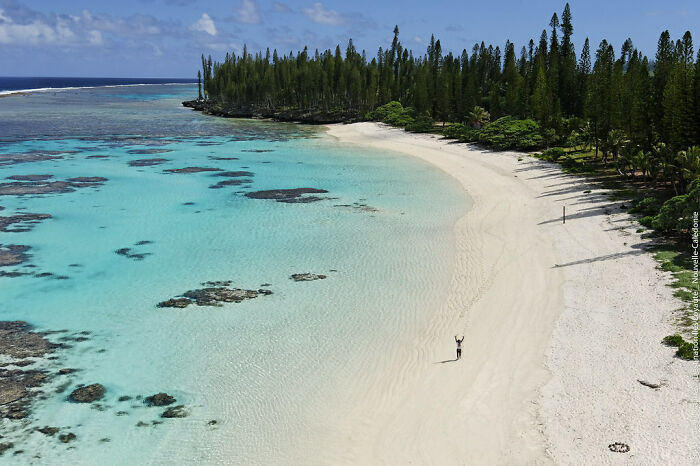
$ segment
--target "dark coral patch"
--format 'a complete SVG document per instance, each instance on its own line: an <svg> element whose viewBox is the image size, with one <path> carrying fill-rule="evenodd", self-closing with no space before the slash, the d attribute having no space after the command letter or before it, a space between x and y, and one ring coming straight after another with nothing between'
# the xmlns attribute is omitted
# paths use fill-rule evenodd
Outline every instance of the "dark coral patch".
<svg viewBox="0 0 700 466"><path fill-rule="evenodd" d="M4 245L0 244L0 267L7 266L18 265L28 260L30 254L26 253L32 248L30 246L22 245Z"/></svg>
<svg viewBox="0 0 700 466"><path fill-rule="evenodd" d="M222 171L224 172L220 172L212 174L211 176L224 177L234 178L241 177L250 177L254 176L254 173L247 171Z"/></svg>
<svg viewBox="0 0 700 466"><path fill-rule="evenodd" d="M201 172L222 171L218 168L204 167L184 167L186 168L172 169L167 169L163 172L172 173L197 173Z"/></svg>
<svg viewBox="0 0 700 466"><path fill-rule="evenodd" d="M159 406L164 406L169 405L177 401L175 398L166 393L162 392L145 398L144 401L145 404L150 407Z"/></svg>
<svg viewBox="0 0 700 466"><path fill-rule="evenodd" d="M49 381L49 375L46 371L34 370L10 369L0 369L0 417L13 420L23 419L29 416L32 399L43 393L36 389ZM52 343L45 338L45 334L32 331L30 326L24 321L2 321L0 325L0 356L11 359L10 364L20 367L27 365L25 359L30 357L37 358L44 357L60 345Z"/></svg>
<svg viewBox="0 0 700 466"><path fill-rule="evenodd" d="M0 154L0 166L24 163L37 162L60 159L62 159L62 154L69 154L75 152L67 151L30 151L30 152L7 154Z"/></svg>
<svg viewBox="0 0 700 466"><path fill-rule="evenodd" d="M9 179L19 181L45 181L53 177L53 175L13 175L6 178Z"/></svg>
<svg viewBox="0 0 700 466"><path fill-rule="evenodd" d="M93 176L95 177L76 177L67 179L68 182L77 183L102 183L108 181L108 178Z"/></svg>
<svg viewBox="0 0 700 466"><path fill-rule="evenodd" d="M259 291L236 288L228 288L224 286L211 287L193 290L188 291L177 297L158 303L156 307L168 307L183 308L193 304L200 306L220 306L224 303L239 303L245 300L257 298L261 294L272 294ZM206 283L227 284L231 284L230 280L225 282L208 282Z"/></svg>
<svg viewBox="0 0 700 466"><path fill-rule="evenodd" d="M86 386L82 386L73 390L69 396L69 400L74 402L81 403L90 403L102 399L105 393L105 389L100 383L96 383Z"/></svg>
<svg viewBox="0 0 700 466"><path fill-rule="evenodd" d="M154 154L171 152L173 150L167 149L134 149L126 151L130 154Z"/></svg>
<svg viewBox="0 0 700 466"><path fill-rule="evenodd" d="M15 195L13 196L44 194L61 193L67 193L75 191L75 189L100 186L103 182L107 181L107 178L99 177L76 177L63 181L17 181L6 183L0 183L0 195Z"/></svg>
<svg viewBox="0 0 700 466"><path fill-rule="evenodd" d="M165 163L169 161L168 159L160 158L153 158L149 159L144 159L132 160L128 162L129 166L137 167L152 166L161 164Z"/></svg>
<svg viewBox="0 0 700 466"><path fill-rule="evenodd" d="M134 253L131 248L122 248L115 251L116 254L133 260L140 261L144 259L152 253Z"/></svg>
<svg viewBox="0 0 700 466"><path fill-rule="evenodd" d="M265 190L246 193L245 196L254 199L260 199L273 200L284 203L309 203L324 200L325 198L317 196L305 196L308 194L316 194L329 193L326 190L313 188L296 188L294 189L285 189Z"/></svg>
<svg viewBox="0 0 700 466"><path fill-rule="evenodd" d="M209 189L220 189L226 186L234 186L249 182L249 180L234 179L230 179L228 180L224 180L217 183L209 186Z"/></svg>
<svg viewBox="0 0 700 466"><path fill-rule="evenodd" d="M46 219L51 218L51 215L47 214L40 214L28 213L26 214L22 214L6 217L0 216L0 231L5 232L25 232L30 231L34 224ZM18 225L12 228L7 228L11 225Z"/></svg>

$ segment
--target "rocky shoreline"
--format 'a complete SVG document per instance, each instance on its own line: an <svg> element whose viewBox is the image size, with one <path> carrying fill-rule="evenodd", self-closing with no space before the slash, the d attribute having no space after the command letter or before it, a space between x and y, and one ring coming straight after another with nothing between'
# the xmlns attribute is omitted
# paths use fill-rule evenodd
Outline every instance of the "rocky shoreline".
<svg viewBox="0 0 700 466"><path fill-rule="evenodd" d="M288 109L282 110L265 108L256 106L228 105L208 100L193 100L181 102L183 106L205 114L229 118L239 118L270 119L283 122L296 122L310 124L350 123L362 121L362 116L358 111L318 109L314 108L304 109Z"/></svg>

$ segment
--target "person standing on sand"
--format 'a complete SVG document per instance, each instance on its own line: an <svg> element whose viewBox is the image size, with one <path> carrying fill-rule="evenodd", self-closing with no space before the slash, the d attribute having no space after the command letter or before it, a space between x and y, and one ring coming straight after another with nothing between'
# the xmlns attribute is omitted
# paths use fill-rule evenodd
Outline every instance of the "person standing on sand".
<svg viewBox="0 0 700 466"><path fill-rule="evenodd" d="M454 337L457 345L456 353L457 355L457 360L461 359L461 357L462 343L464 339L464 334L461 339L458 339L456 334Z"/></svg>

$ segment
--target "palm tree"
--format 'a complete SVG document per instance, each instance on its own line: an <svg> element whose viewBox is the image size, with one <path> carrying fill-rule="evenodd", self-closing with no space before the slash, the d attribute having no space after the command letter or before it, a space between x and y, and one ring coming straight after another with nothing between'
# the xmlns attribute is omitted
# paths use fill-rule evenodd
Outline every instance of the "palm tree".
<svg viewBox="0 0 700 466"><path fill-rule="evenodd" d="M483 108L479 106L475 106L468 114L468 123L471 124L474 128L479 129L489 123L490 118L490 114Z"/></svg>
<svg viewBox="0 0 700 466"><path fill-rule="evenodd" d="M678 180L680 189L676 191L678 195L678 191L685 192L686 188L690 182L700 177L700 146L693 146L684 151L679 151L676 157Z"/></svg>
<svg viewBox="0 0 700 466"><path fill-rule="evenodd" d="M603 162L606 163L607 159L607 151L610 150L613 156L613 160L616 160L620 150L623 146L629 142L624 132L618 129L609 131L605 146L604 155L603 153L604 158Z"/></svg>

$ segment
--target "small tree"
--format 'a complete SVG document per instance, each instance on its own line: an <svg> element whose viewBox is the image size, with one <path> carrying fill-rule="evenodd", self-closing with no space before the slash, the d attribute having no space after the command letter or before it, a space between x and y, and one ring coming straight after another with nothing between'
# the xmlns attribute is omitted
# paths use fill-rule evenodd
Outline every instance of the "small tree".
<svg viewBox="0 0 700 466"><path fill-rule="evenodd" d="M475 106L468 114L468 123L472 125L475 128L479 129L488 124L490 119L490 115L484 108L479 106Z"/></svg>

